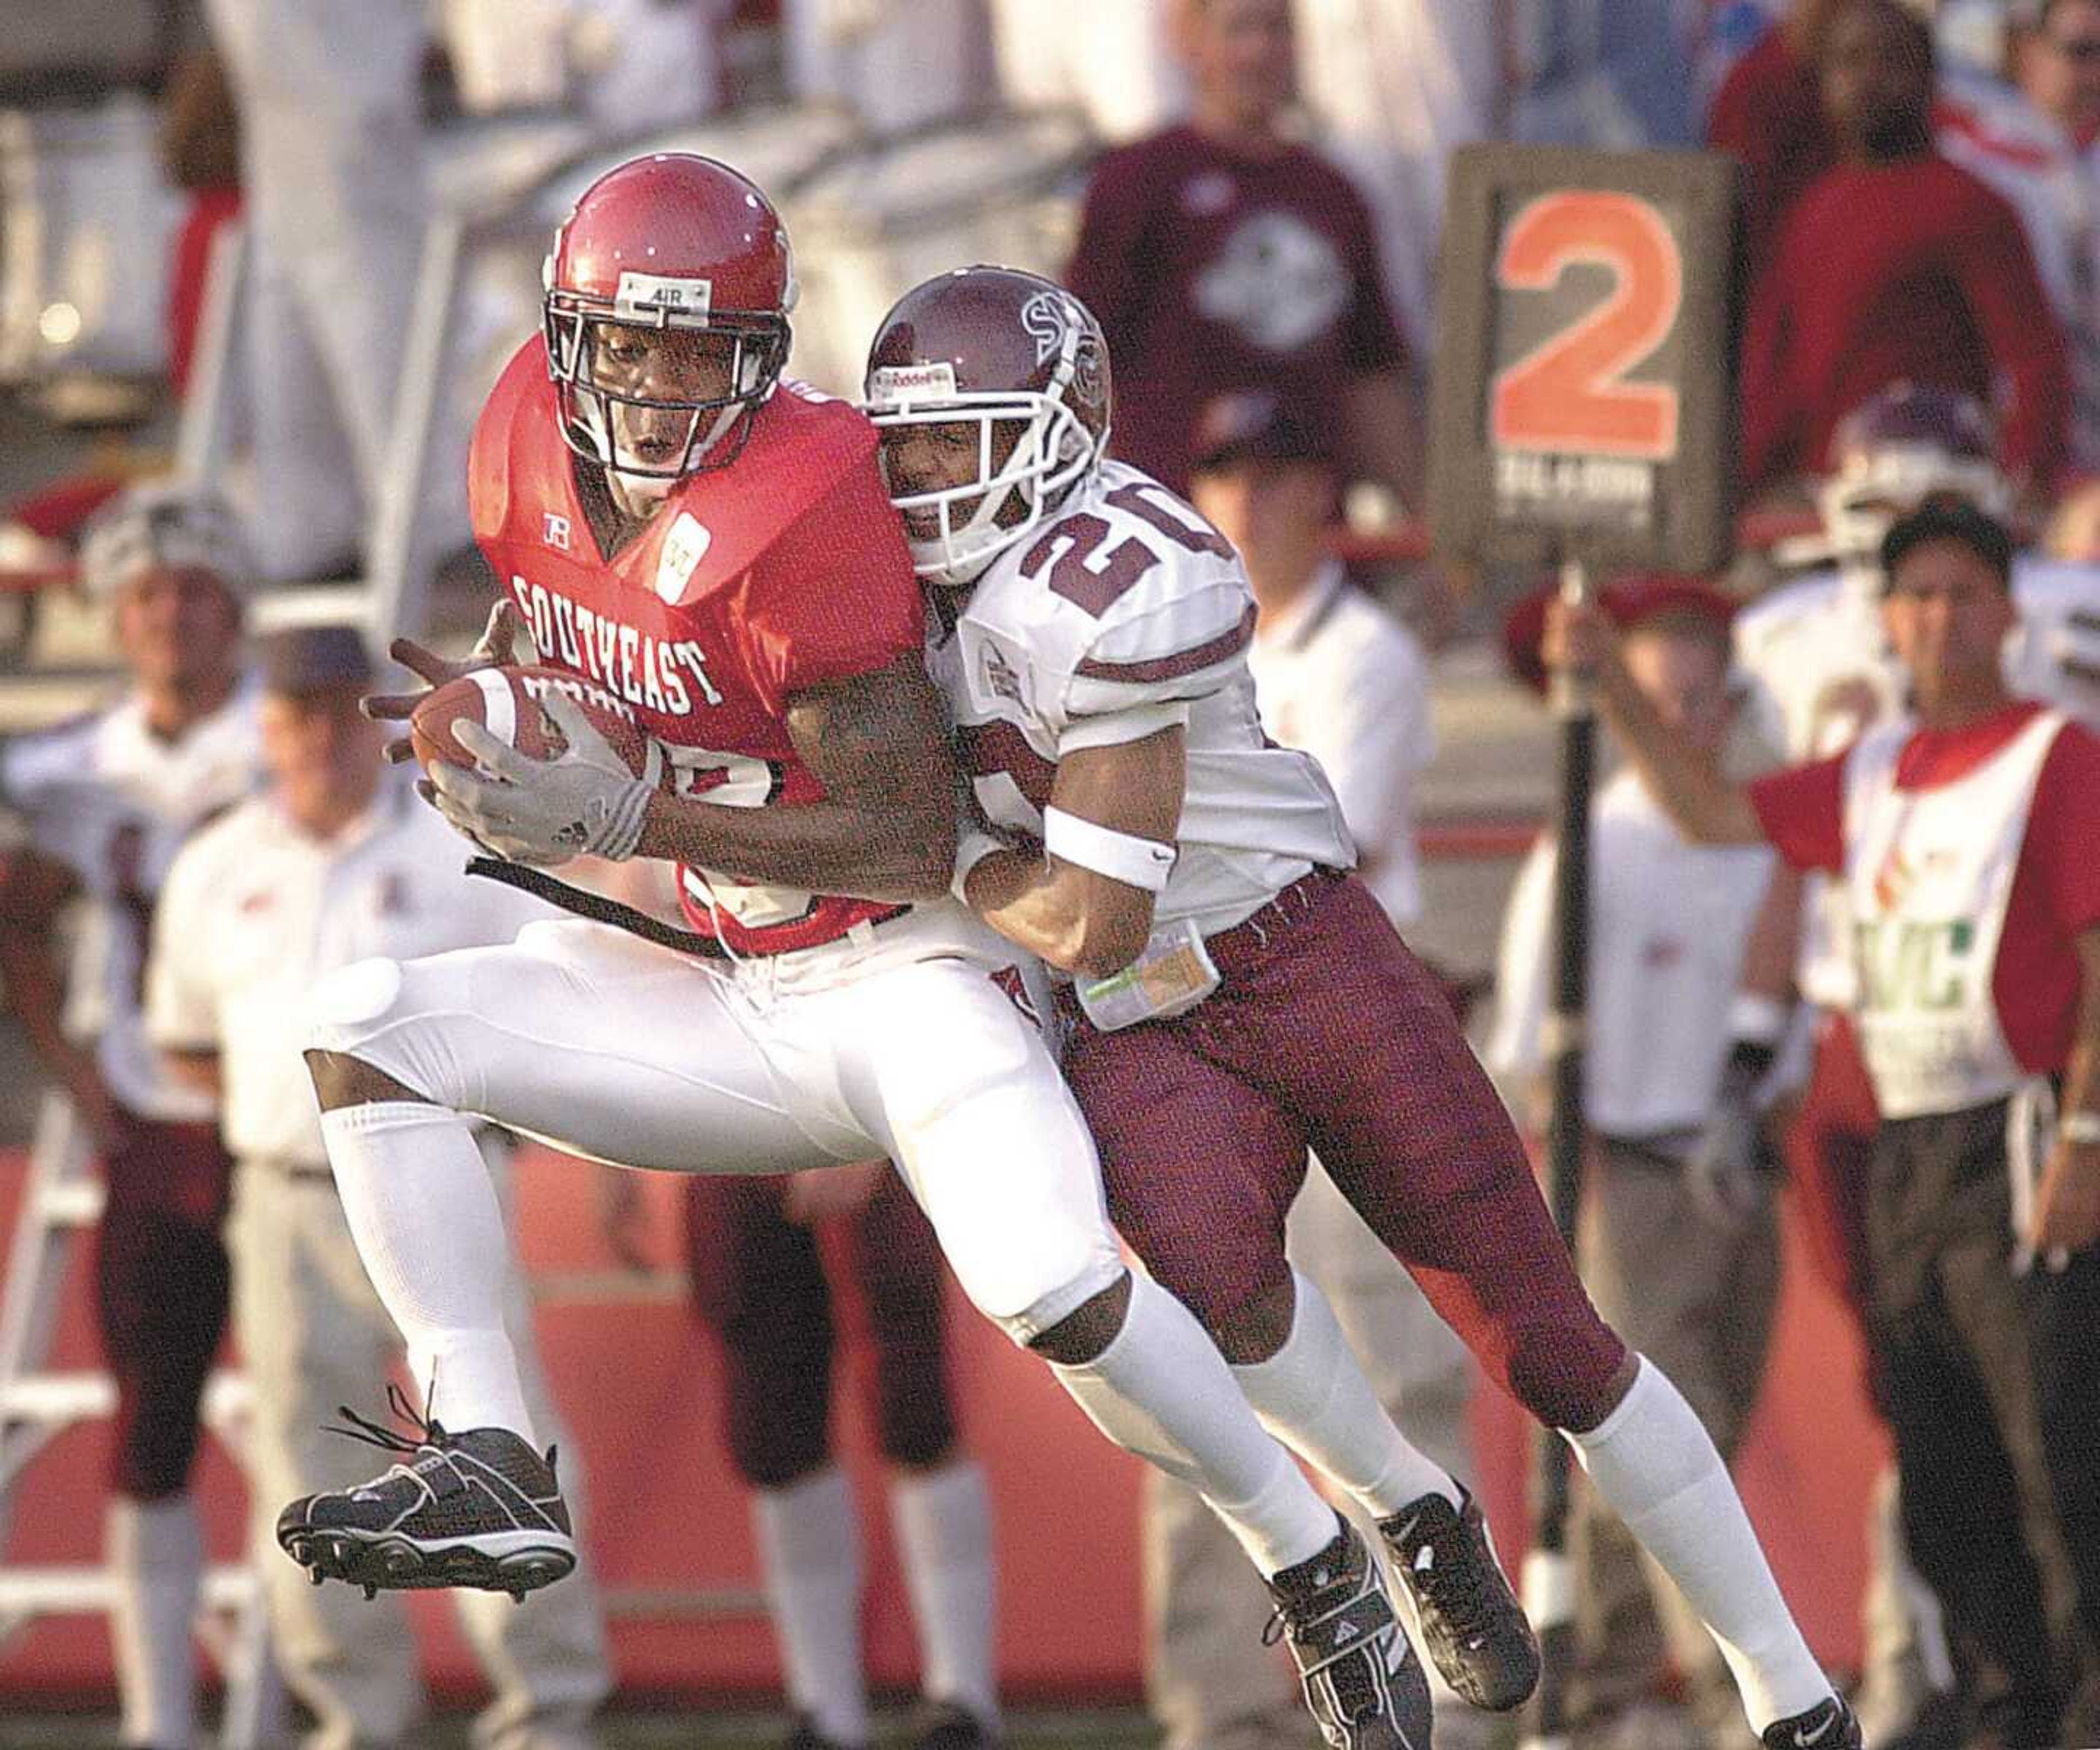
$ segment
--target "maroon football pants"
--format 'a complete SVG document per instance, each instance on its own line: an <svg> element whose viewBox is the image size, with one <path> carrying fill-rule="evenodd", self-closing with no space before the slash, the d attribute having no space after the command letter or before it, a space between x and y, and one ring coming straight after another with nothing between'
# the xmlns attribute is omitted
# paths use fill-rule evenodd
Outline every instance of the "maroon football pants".
<svg viewBox="0 0 2100 1750"><path fill-rule="evenodd" d="M690 1180L685 1212L686 1250L696 1312L721 1338L726 1364L725 1435L739 1472L754 1487L780 1488L829 1462L835 1323L820 1233L786 1215L787 1179L771 1175L699 1175ZM887 1171L866 1206L835 1221L843 1267L862 1297L873 1366L863 1371L868 1413L885 1458L901 1467L925 1467L943 1458L956 1436L946 1373L942 1325L943 1265L934 1232L897 1173Z"/></svg>
<svg viewBox="0 0 2100 1750"><path fill-rule="evenodd" d="M222 1231L230 1196L232 1166L214 1122L179 1123L131 1118L122 1139L103 1162L107 1198L95 1246L95 1289L104 1357L117 1387L109 1485L117 1494L147 1501L178 1492L185 1488L198 1442L201 1395L227 1320L231 1276Z"/></svg>
<svg viewBox="0 0 2100 1750"><path fill-rule="evenodd" d="M1209 940L1222 986L1188 1015L1103 1034L1083 1020L1067 991L1063 998L1073 1029L1064 1068L1100 1146L1113 1220L1155 1278L1215 1332L1249 1303L1287 1284L1284 1220L1305 1176L1308 1145L1346 1197L1494 1378L1548 1426L1583 1430L1601 1421L1626 1350L1592 1307L1538 1188L1524 1148L1435 979L1408 950L1361 883L1322 871L1289 888L1245 923Z"/></svg>

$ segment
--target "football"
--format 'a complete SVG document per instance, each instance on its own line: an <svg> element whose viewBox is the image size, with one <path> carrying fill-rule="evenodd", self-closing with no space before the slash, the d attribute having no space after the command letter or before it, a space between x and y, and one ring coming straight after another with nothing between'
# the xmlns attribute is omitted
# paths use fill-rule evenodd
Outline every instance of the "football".
<svg viewBox="0 0 2100 1750"><path fill-rule="evenodd" d="M632 707L602 687L568 672L545 666L507 665L478 670L433 690L417 707L408 723L414 755L426 770L439 761L473 769L477 763L456 738L453 726L464 719L475 721L505 744L536 760L557 757L565 748L558 728L542 709L540 701L557 690L578 703L587 717L636 776L658 785L664 782L668 773L662 747L642 730Z"/></svg>

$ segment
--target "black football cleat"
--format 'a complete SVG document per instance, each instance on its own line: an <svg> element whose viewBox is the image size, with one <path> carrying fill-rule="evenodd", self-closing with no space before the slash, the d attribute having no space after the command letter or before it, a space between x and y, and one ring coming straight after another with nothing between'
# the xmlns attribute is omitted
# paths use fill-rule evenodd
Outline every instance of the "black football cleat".
<svg viewBox="0 0 2100 1750"><path fill-rule="evenodd" d="M418 1436L409 1439L342 1408L354 1427L334 1430L411 1457L355 1488L301 1497L282 1510L276 1527L280 1546L311 1574L316 1585L333 1577L361 1587L370 1598L377 1590L457 1587L510 1593L518 1599L568 1575L576 1564L571 1520L555 1478L553 1448L543 1457L516 1433L492 1426L454 1433L417 1415L397 1387L389 1387L390 1404Z"/></svg>
<svg viewBox="0 0 2100 1750"><path fill-rule="evenodd" d="M1493 1712L1512 1710L1530 1698L1538 1682L1542 1660L1536 1637L1497 1560L1483 1516L1475 1499L1460 1485L1462 1505L1455 1509L1442 1493L1432 1493L1378 1525L1394 1567L1413 1597L1424 1649L1451 1690L1477 1708Z"/></svg>
<svg viewBox="0 0 2100 1750"><path fill-rule="evenodd" d="M1768 1750L1863 1750L1864 1742L1861 1728L1848 1705L1835 1695L1807 1712L1773 1723L1762 1735L1761 1743Z"/></svg>
<svg viewBox="0 0 2100 1750"><path fill-rule="evenodd" d="M1004 1742L999 1734L968 1708L951 1700L928 1699L914 1711L907 1738L911 1750L999 1750Z"/></svg>
<svg viewBox="0 0 2100 1750"><path fill-rule="evenodd" d="M1426 1676L1386 1592L1369 1549L1352 1529L1339 1519L1340 1531L1334 1542L1314 1556L1278 1574L1268 1582L1277 1607L1264 1642L1286 1641L1299 1670L1305 1699L1326 1744L1334 1750L1429 1750L1433 1713Z"/></svg>

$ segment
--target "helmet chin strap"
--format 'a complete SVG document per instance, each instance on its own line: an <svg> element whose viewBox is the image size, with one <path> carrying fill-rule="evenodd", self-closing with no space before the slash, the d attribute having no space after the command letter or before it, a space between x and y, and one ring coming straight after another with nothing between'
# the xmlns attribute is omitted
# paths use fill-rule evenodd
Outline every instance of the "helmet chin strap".
<svg viewBox="0 0 2100 1750"><path fill-rule="evenodd" d="M664 501L681 483L680 478L638 474L616 468L607 468L608 477L618 484L622 496L630 503L646 504L652 507Z"/></svg>

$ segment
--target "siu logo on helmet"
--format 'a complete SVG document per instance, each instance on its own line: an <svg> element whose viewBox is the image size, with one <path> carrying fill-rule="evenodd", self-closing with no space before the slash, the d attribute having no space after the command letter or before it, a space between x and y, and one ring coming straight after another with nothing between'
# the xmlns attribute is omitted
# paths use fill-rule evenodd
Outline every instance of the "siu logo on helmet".
<svg viewBox="0 0 2100 1750"><path fill-rule="evenodd" d="M1033 295L1023 306L1019 316L1023 329L1035 342L1035 361L1039 368L1056 357L1068 345L1068 337L1074 337L1071 383L1079 399L1090 407L1099 407L1105 397L1101 347L1093 335L1083 307L1061 292L1047 291Z"/></svg>

